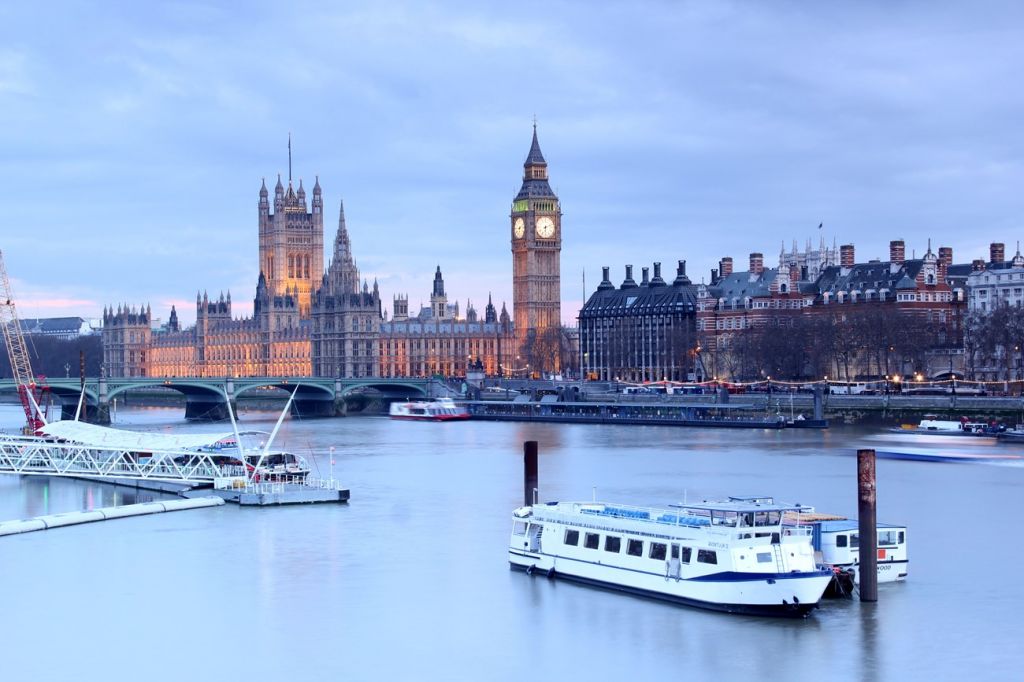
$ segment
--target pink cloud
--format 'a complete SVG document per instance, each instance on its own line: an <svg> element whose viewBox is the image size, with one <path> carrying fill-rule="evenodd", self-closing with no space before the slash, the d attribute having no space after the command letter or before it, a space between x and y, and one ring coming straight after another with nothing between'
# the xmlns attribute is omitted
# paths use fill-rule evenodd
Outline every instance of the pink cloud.
<svg viewBox="0 0 1024 682"><path fill-rule="evenodd" d="M22 297L16 303L18 307L27 310L34 308L50 309L71 308L99 308L100 306L96 301L84 299L60 298L26 298Z"/></svg>

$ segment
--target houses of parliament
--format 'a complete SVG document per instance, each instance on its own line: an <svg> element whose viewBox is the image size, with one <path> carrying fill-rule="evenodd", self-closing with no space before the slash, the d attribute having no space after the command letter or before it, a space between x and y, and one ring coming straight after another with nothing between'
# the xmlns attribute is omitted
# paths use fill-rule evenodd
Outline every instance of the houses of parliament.
<svg viewBox="0 0 1024 682"><path fill-rule="evenodd" d="M265 181L260 189L258 206L259 272L251 317L234 317L230 292L214 297L197 292L195 326L183 329L173 305L166 324L154 329L151 307L107 306L103 313L103 353L105 374L116 377L322 376L331 377L464 375L469 368L481 369L490 376L507 376L517 369L517 355L531 340L560 327L559 261L561 246L561 214L559 202L548 183L547 164L541 152L534 127L532 143L524 167L523 184L512 205L509 224L513 261L513 315L502 305L499 313L490 297L481 315L468 300L464 312L456 302L449 303L440 266L435 270L429 305L410 313L407 294L394 295L390 320L383 309L379 284L360 279L342 203L329 264L324 269L323 192L317 177L309 204L302 180L292 186L290 143L287 188L278 175L272 202Z"/></svg>

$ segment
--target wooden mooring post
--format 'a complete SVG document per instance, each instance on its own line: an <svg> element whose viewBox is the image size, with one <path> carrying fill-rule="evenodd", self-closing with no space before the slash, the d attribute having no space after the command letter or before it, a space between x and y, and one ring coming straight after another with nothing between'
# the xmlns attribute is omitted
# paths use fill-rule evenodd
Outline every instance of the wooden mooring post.
<svg viewBox="0 0 1024 682"><path fill-rule="evenodd" d="M524 441L524 506L531 506L535 503L536 493L538 486L538 441Z"/></svg>
<svg viewBox="0 0 1024 682"><path fill-rule="evenodd" d="M858 483L859 569L860 575L859 593L861 602L877 602L878 597L876 498L876 471L875 466L876 454L874 449L861 449L857 451Z"/></svg>

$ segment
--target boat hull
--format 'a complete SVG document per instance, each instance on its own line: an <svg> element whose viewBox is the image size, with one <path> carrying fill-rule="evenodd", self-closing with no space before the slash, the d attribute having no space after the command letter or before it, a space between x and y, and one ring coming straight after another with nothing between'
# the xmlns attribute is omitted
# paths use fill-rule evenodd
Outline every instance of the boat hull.
<svg viewBox="0 0 1024 682"><path fill-rule="evenodd" d="M462 421L470 419L470 414L442 415L432 415L428 416L422 415L390 415L390 416L391 419L411 421L431 421L435 422L454 421Z"/></svg>
<svg viewBox="0 0 1024 682"><path fill-rule="evenodd" d="M819 603L832 578L832 570L798 574L760 574L748 578L739 573L728 573L696 579L676 579L654 574L628 570L563 557L514 551L509 552L510 567L533 575L540 574L614 591L709 610L737 614L784 617L806 617ZM612 581L613 576L622 580Z"/></svg>
<svg viewBox="0 0 1024 682"><path fill-rule="evenodd" d="M969 453L933 451L929 452L910 451L876 450L877 457L888 459L897 459L917 461L946 462L981 462L1014 461L1022 459L1020 455L988 454L973 454Z"/></svg>

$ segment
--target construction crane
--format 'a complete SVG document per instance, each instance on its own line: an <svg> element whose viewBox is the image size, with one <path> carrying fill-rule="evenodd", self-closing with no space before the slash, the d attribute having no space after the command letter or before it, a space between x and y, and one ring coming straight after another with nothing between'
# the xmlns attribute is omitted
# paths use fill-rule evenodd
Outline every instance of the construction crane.
<svg viewBox="0 0 1024 682"><path fill-rule="evenodd" d="M24 335L16 309L15 302L2 251L0 249L0 325L17 389L27 420L25 431L33 434L46 424L46 418L40 406L43 402L43 396L49 393L44 376L34 377Z"/></svg>

